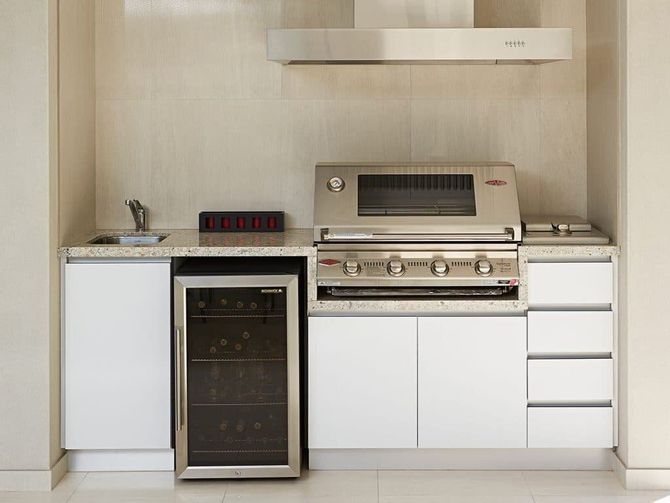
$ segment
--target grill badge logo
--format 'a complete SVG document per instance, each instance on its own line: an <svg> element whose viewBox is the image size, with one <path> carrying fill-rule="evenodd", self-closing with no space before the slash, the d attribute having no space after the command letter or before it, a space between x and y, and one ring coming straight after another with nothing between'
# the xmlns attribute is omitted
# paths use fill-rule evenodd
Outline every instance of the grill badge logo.
<svg viewBox="0 0 670 503"><path fill-rule="evenodd" d="M506 181L497 179L493 179L485 182L487 185L492 186L504 186L508 184Z"/></svg>
<svg viewBox="0 0 670 503"><path fill-rule="evenodd" d="M319 264L328 267L334 266L342 263L341 262L340 260L330 259L321 259L323 260L319 260Z"/></svg>

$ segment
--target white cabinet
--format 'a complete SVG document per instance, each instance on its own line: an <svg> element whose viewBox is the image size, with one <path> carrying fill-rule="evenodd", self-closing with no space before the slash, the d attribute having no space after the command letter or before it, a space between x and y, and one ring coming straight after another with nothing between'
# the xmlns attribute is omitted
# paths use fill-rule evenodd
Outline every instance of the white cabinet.
<svg viewBox="0 0 670 503"><path fill-rule="evenodd" d="M424 448L526 448L526 340L525 319L512 317L498 318L494 317L460 318L437 317L418 319L418 447Z"/></svg>
<svg viewBox="0 0 670 503"><path fill-rule="evenodd" d="M170 264L138 261L115 262L97 261L68 263L65 267L64 288L63 384L64 430L63 447L68 449L93 450L169 449L171 444L171 307Z"/></svg>
<svg viewBox="0 0 670 503"><path fill-rule="evenodd" d="M528 263L528 291L529 301L528 324L528 448L607 448L616 445L616 433L614 429L616 409L615 383L616 377L614 365L616 356L614 288L615 266L614 262L562 262L558 257L556 262Z"/></svg>
<svg viewBox="0 0 670 503"><path fill-rule="evenodd" d="M365 448L401 448L416 447L417 418L416 411L417 389L416 318L312 317L309 321L308 360L308 446L312 449Z"/></svg>

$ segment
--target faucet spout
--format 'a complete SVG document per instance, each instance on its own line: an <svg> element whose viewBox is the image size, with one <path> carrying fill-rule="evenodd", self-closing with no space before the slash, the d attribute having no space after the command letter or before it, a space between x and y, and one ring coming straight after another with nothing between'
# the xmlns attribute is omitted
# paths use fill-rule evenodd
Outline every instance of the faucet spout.
<svg viewBox="0 0 670 503"><path fill-rule="evenodd" d="M126 206L128 206L134 219L137 232L144 232L147 230L146 219L146 211L138 199L129 200L131 199L125 201Z"/></svg>

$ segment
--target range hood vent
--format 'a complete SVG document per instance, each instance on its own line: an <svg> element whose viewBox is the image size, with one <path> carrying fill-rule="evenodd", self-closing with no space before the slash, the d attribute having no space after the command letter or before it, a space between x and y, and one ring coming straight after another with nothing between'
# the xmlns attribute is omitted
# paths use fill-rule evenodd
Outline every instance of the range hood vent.
<svg viewBox="0 0 670 503"><path fill-rule="evenodd" d="M572 28L474 28L474 0L355 0L354 28L294 29L269 29L267 33L267 59L285 64L535 64L572 59Z"/></svg>

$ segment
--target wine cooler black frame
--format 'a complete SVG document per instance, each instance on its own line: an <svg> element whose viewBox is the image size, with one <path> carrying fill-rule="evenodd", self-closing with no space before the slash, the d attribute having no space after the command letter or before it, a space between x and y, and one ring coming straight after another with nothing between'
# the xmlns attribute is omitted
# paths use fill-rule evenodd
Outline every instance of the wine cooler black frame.
<svg viewBox="0 0 670 503"><path fill-rule="evenodd" d="M260 275L175 276L174 280L175 366L175 438L176 472L179 479L225 478L263 478L296 477L300 475L301 458L300 425L300 341L299 276L291 274L268 274ZM287 464L279 465L190 466L189 461L188 434L189 430L188 411L188 371L187 358L188 354L187 319L187 290L192 289L209 289L243 288L286 289L286 308L287 338L286 343L288 442Z"/></svg>

